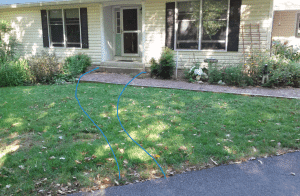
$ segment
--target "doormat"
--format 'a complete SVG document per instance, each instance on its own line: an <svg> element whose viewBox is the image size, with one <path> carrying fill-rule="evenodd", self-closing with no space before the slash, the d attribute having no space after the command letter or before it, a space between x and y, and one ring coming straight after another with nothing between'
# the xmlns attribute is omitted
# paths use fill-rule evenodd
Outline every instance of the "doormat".
<svg viewBox="0 0 300 196"><path fill-rule="evenodd" d="M134 62L131 60L117 60L120 62Z"/></svg>

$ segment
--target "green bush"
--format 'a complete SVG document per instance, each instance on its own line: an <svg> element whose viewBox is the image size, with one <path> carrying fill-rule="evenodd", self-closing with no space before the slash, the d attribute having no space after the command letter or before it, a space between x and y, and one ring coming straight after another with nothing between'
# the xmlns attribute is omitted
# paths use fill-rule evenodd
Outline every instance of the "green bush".
<svg viewBox="0 0 300 196"><path fill-rule="evenodd" d="M223 68L223 74L222 81L226 83L225 84L229 85L240 86L244 86L253 85L253 83L252 78L251 78L244 73L244 70L242 66L240 65L236 66L228 66Z"/></svg>
<svg viewBox="0 0 300 196"><path fill-rule="evenodd" d="M70 78L78 76L80 74L84 73L87 67L90 66L91 66L91 59L88 55L84 54L80 54L66 58L64 67L66 74L68 74Z"/></svg>
<svg viewBox="0 0 300 196"><path fill-rule="evenodd" d="M184 78L188 80L188 82L195 82L196 78L196 74L194 73L195 69L198 69L196 68L198 67L194 66L190 69L185 69L184 74Z"/></svg>
<svg viewBox="0 0 300 196"><path fill-rule="evenodd" d="M1 77L0 83L0 87L12 86L16 86L23 85L30 83L30 74L28 68L27 61L23 60L19 60L15 61L9 61L2 63L0 63L0 79Z"/></svg>
<svg viewBox="0 0 300 196"><path fill-rule="evenodd" d="M158 77L159 75L159 65L154 58L151 58L150 62L151 66L150 69L151 67L151 77L155 76Z"/></svg>
<svg viewBox="0 0 300 196"><path fill-rule="evenodd" d="M31 75L31 79L33 83L45 83L50 84L48 83L53 83L56 75L61 73L64 71L63 70L58 61L58 60L54 54L49 54L43 51L42 50L41 54L35 55L28 59L29 71L30 69Z"/></svg>
<svg viewBox="0 0 300 196"><path fill-rule="evenodd" d="M175 66L174 55L172 50L166 47L163 52L159 60L159 61L158 65L155 60L152 57L151 62L151 74L152 76L156 76L164 79L168 79L172 77L174 70Z"/></svg>
<svg viewBox="0 0 300 196"><path fill-rule="evenodd" d="M298 52L299 48L294 48L293 46L289 46L287 41L283 43L279 41L273 41L272 46L272 50L274 55L276 56L278 55L279 57L288 59L294 61L299 61L300 59L300 53Z"/></svg>
<svg viewBox="0 0 300 196"><path fill-rule="evenodd" d="M213 84L217 84L221 79L222 81L222 71L219 67L217 63L209 63L208 68L208 78L209 76L208 82Z"/></svg>
<svg viewBox="0 0 300 196"><path fill-rule="evenodd" d="M287 63L277 64L271 64L269 71L270 71L269 76L269 81L263 86L270 86L268 87L277 86L290 86L299 87L300 85L300 64L296 62L292 61L291 61Z"/></svg>

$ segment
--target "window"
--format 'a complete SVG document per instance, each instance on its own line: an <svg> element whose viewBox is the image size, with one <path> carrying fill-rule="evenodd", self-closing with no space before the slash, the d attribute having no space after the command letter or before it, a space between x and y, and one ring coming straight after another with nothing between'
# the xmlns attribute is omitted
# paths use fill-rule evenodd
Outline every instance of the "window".
<svg viewBox="0 0 300 196"><path fill-rule="evenodd" d="M81 30L80 24L79 9L68 9L64 10L49 10L48 15L49 13L49 25L50 41L50 45L54 47L81 47L81 33L80 28Z"/></svg>
<svg viewBox="0 0 300 196"><path fill-rule="evenodd" d="M179 49L198 49L199 43L199 13L200 3L198 2L178 2L177 5L178 14L177 17L177 22L176 43L176 48Z"/></svg>
<svg viewBox="0 0 300 196"><path fill-rule="evenodd" d="M176 9L177 9L176 16L176 24L175 49L184 50L227 50L227 39L229 12L229 0L200 0L198 1L193 1L177 2Z"/></svg>
<svg viewBox="0 0 300 196"><path fill-rule="evenodd" d="M297 13L297 17L296 26L296 37L300 37L300 13Z"/></svg>

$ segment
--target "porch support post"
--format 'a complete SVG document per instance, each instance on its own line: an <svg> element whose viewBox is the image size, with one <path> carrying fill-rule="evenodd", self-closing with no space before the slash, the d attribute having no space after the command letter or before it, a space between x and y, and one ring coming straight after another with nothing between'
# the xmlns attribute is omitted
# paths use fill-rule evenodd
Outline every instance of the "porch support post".
<svg viewBox="0 0 300 196"><path fill-rule="evenodd" d="M142 5L142 60L144 72L145 70L146 72L145 67L146 60L145 57L146 59L145 54L145 42L146 38L145 31L145 10L146 12L145 7L145 3L143 0Z"/></svg>
<svg viewBox="0 0 300 196"><path fill-rule="evenodd" d="M105 60L106 55L105 44L105 40L104 25L104 19L103 10L103 6L104 5L100 4L100 32L101 38L100 36L101 44L101 62L104 62Z"/></svg>

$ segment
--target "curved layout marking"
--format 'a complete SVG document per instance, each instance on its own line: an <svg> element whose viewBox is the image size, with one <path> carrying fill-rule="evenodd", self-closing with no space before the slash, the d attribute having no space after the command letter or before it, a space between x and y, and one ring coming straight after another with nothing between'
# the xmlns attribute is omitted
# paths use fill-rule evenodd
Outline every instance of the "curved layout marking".
<svg viewBox="0 0 300 196"><path fill-rule="evenodd" d="M135 78L144 73L145 73L147 72L142 72L140 73L134 77L131 81L127 83L120 95L118 99L117 108L117 116L120 124L123 129L132 141L134 142L149 155L156 163L160 168L163 174L164 174L164 178L166 179L166 176L161 167L155 159L143 148L134 140L133 139L127 132L123 126L120 120L118 113L118 107L120 98L122 94L126 88L128 84L134 80Z"/></svg>
<svg viewBox="0 0 300 196"><path fill-rule="evenodd" d="M76 85L75 97L77 100L80 107L83 111L93 123L101 132L104 137L106 140L113 154L118 167L119 175L119 179L121 179L120 175L120 171L118 163L116 157L112 148L106 137L103 132L95 123L89 116L85 111L80 104L80 103L77 97L77 90L79 83L79 82L81 78L82 77L86 74L87 74L97 69L98 69L100 68L96 68L80 76L80 78L78 80L77 87Z"/></svg>

